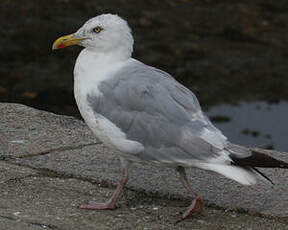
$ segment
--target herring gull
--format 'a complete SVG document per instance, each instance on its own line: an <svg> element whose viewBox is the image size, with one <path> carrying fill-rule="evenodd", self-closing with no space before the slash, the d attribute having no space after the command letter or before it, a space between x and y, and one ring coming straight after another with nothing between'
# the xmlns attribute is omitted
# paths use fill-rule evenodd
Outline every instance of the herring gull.
<svg viewBox="0 0 288 230"><path fill-rule="evenodd" d="M105 203L91 202L87 205L80 206L84 209L116 209L116 202L122 189L128 181L128 167L132 161L147 162L160 166L165 166L173 168L179 172L182 184L195 196L186 212L182 215L183 219L194 213L201 213L203 202L199 195L193 191L185 172L185 168L193 167L216 172L226 177L234 180L244 185L253 185L259 180L271 182L269 178L254 167L265 167L288 168L288 163L275 159L260 152L252 151L247 148L230 143L227 139L209 120L203 113L195 95L166 72L147 65L131 57L133 49L133 37L126 21L116 15L110 14L103 14L89 20L75 33L61 37L53 43L53 49L58 49L77 44L84 47L77 59L74 69L74 92L76 101L81 114L86 123L96 136L100 140L108 147L118 152L123 170L123 177L111 198Z"/></svg>

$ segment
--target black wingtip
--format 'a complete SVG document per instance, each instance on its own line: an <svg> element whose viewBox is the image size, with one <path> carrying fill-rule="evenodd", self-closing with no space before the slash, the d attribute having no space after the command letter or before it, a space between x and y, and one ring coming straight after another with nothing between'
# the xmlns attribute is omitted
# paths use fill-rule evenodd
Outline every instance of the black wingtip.
<svg viewBox="0 0 288 230"><path fill-rule="evenodd" d="M283 168L288 169L288 163L284 162L285 161L278 160L272 157L260 152L252 150L252 155L248 157L244 158L235 157L237 156L235 155L230 155L230 157L233 161L233 164L238 166L247 167L251 167L270 168Z"/></svg>
<svg viewBox="0 0 288 230"><path fill-rule="evenodd" d="M273 181L267 176L263 173L257 169L253 167L251 168L263 177L268 181L274 186L275 185Z"/></svg>

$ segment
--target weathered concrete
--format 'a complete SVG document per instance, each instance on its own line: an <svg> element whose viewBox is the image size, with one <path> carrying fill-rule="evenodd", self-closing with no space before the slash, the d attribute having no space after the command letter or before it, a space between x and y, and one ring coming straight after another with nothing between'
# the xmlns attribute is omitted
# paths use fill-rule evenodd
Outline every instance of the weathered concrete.
<svg viewBox="0 0 288 230"><path fill-rule="evenodd" d="M95 142L97 141L83 122L80 122L72 117L62 116L38 110L22 105L16 105L11 104L9 105L2 105L0 108L0 119L1 121L0 136L4 136L6 144L6 150L11 156L18 157L22 155L43 153L59 148L61 149L66 147L71 148Z"/></svg>
<svg viewBox="0 0 288 230"><path fill-rule="evenodd" d="M190 177L195 189L199 192L206 201L205 216L198 216L174 225L179 218L179 214L189 203L190 197L178 181L178 177L172 169L158 168L147 165L135 164L131 171L131 178L125 191L119 202L120 208L112 211L91 211L81 210L76 207L90 200L105 200L110 196L113 190L113 182L118 182L120 169L116 154L107 149L95 139L84 123L73 118L36 110L22 105L2 103L0 107L0 143L2 149L0 167L0 229L133 229L200 229L288 229L288 170L262 170L277 184L273 187L263 184L250 187L244 187L215 174L198 170L191 170ZM275 156L287 161L288 157L285 153L272 152Z"/></svg>

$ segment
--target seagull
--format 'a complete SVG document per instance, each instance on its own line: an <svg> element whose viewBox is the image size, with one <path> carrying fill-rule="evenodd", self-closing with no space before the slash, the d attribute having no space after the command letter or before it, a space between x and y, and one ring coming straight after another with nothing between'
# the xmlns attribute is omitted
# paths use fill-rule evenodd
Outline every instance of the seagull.
<svg viewBox="0 0 288 230"><path fill-rule="evenodd" d="M105 146L119 153L122 168L123 176L111 198L106 203L91 202L79 208L92 210L113 209L117 207L116 203L121 191L128 181L128 170L132 162L147 162L157 166L174 168L180 175L181 182L193 195L193 200L182 216L183 220L194 213L201 213L203 208L203 200L193 189L188 180L185 169L193 167L212 171L245 185L252 185L261 180L272 183L273 182L255 167L288 168L288 164L283 161L275 159L261 152L252 151L245 147L233 144L214 126L203 112L195 95L187 88L178 82L169 74L159 69L146 65L132 57L134 39L130 28L125 20L115 14L103 14L90 19L75 33L58 38L53 44L52 49L59 49L78 44L84 48L80 53L76 61L74 69L74 93L77 105L84 120L95 135Z"/></svg>

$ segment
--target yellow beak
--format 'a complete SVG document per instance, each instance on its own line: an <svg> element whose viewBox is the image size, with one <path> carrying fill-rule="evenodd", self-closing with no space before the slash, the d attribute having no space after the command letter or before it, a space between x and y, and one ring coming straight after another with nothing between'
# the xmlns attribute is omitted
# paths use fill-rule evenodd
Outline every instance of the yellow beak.
<svg viewBox="0 0 288 230"><path fill-rule="evenodd" d="M68 46L79 44L80 41L86 39L84 38L78 38L74 37L74 34L68 34L70 35L63 36L54 41L52 48L52 50L64 48Z"/></svg>

